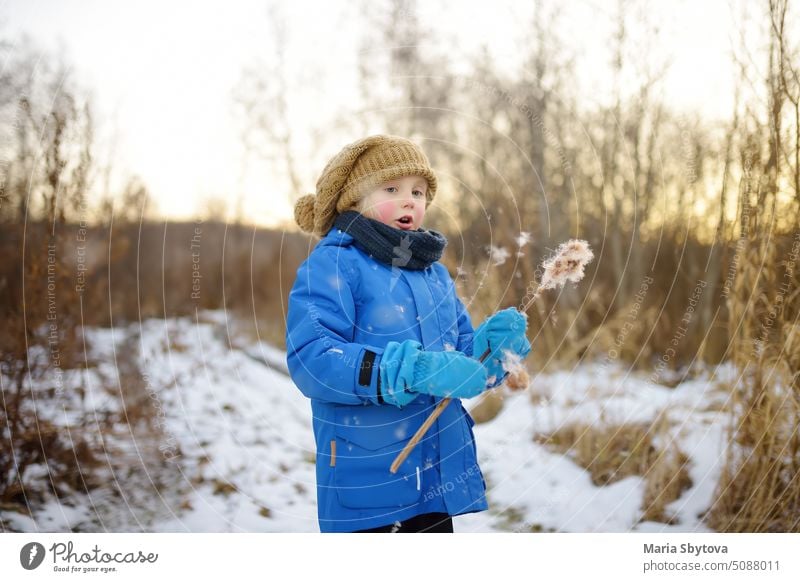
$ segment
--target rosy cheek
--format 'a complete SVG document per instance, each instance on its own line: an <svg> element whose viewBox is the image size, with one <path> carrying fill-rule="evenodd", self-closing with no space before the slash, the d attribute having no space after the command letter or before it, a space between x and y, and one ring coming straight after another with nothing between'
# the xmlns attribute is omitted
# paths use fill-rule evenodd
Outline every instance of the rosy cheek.
<svg viewBox="0 0 800 582"><path fill-rule="evenodd" d="M378 220L385 223L392 221L393 219L394 210L392 201L382 201L375 204L374 208L374 212Z"/></svg>

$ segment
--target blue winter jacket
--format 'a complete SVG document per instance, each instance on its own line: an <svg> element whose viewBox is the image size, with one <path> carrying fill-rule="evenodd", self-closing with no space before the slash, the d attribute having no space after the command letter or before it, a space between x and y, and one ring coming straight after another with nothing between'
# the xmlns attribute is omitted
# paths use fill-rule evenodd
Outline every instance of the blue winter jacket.
<svg viewBox="0 0 800 582"><path fill-rule="evenodd" d="M418 271L389 266L372 258L355 245L352 235L334 228L320 241L300 267L289 297L286 338L288 367L294 384L311 400L316 448L316 468L319 524L322 532L347 532L387 525L427 512L442 512L455 515L486 510L485 483L477 461L472 419L457 398L450 404L395 474L390 473L392 461L442 399L423 394L401 409L382 401L378 370L384 348L389 341L417 340L429 351L453 349L472 355L473 326L447 269L440 262Z"/></svg>

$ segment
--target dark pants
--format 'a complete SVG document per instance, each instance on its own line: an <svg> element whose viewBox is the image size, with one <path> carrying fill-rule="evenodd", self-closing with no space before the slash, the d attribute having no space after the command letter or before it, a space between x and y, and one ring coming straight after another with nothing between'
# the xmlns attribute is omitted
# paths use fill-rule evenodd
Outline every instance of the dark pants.
<svg viewBox="0 0 800 582"><path fill-rule="evenodd" d="M447 513L428 513L415 516L399 523L399 527L395 524L377 527L371 529L359 530L353 533L453 533L453 526L452 519Z"/></svg>

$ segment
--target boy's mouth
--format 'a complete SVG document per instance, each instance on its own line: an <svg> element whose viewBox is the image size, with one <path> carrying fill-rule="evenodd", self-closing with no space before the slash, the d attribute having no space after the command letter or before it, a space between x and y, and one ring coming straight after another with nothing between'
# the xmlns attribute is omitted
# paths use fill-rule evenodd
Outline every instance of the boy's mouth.
<svg viewBox="0 0 800 582"><path fill-rule="evenodd" d="M413 225L413 217L409 215L405 215L395 221L399 228L403 230L408 230L412 229Z"/></svg>

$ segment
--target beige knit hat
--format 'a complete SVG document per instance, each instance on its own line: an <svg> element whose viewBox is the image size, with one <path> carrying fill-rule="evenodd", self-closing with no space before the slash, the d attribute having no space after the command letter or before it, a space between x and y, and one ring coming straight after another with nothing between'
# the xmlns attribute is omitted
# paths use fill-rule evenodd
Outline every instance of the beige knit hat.
<svg viewBox="0 0 800 582"><path fill-rule="evenodd" d="M362 196L376 186L388 180L409 175L421 175L428 183L426 208L434 198L437 186L437 179L424 152L414 143L402 137L387 135L375 135L357 141L346 146L328 162L316 184L316 194L305 195L298 200L294 207L295 221L305 231L323 237L330 229L339 213L356 208Z"/></svg>

